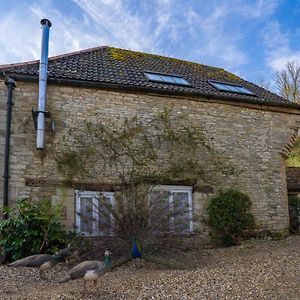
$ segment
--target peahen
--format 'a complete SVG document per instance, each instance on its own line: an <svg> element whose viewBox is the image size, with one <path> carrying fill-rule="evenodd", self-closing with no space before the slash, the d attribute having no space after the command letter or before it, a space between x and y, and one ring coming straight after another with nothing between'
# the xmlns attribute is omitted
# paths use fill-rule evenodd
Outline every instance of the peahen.
<svg viewBox="0 0 300 300"><path fill-rule="evenodd" d="M68 246L60 250L54 254L53 255L49 254L38 254L26 257L9 264L10 267L30 267L39 268L39 276L40 278L44 278L44 276L45 272L61 261L71 256L76 255L76 250L73 246L69 245Z"/></svg>
<svg viewBox="0 0 300 300"><path fill-rule="evenodd" d="M63 278L60 282L60 283L64 283L69 281L72 280L80 279L84 279L83 294L85 293L86 287L86 283L90 281L94 281L94 285L96 284L96 280L108 270L111 266L111 262L110 258L111 252L107 250L106 250L104 254L104 261L91 260L85 261L77 265L70 270L69 269L68 275Z"/></svg>

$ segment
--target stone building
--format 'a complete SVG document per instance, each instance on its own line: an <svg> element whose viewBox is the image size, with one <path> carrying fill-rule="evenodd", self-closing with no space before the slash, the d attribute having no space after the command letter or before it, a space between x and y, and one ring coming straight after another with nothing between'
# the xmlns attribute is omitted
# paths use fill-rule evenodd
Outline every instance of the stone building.
<svg viewBox="0 0 300 300"><path fill-rule="evenodd" d="M49 58L48 71L46 145L43 151L36 150L34 121L36 115L32 110L37 110L38 92L39 61L0 66L0 170L4 169L7 107L8 92L14 83L6 83L9 78L15 80L15 87L11 90L13 102L10 136L8 197L10 207L19 197L30 197L34 199L49 198L53 203L62 202L65 209L64 221L69 228L75 225L84 232L76 211L84 208L84 198L92 198L100 192L106 192L109 197L113 197L114 187L106 182L94 182L88 179L80 184L86 191L82 194L77 193L78 183L66 184L66 179L58 172L54 161L55 151L58 141L68 127L88 118L97 112L107 118L114 119L137 114L144 116L150 113L162 111L166 107L171 107L174 114L183 112L195 123L202 127L214 148L230 159L242 172L235 175L221 175L206 182L197 182L192 186L168 184L162 188L175 192L181 192L195 214L204 216L210 199L220 188L234 186L249 195L253 204L253 210L259 230L270 232L286 232L288 228L288 214L287 185L285 161L291 146L297 136L300 123L300 111L298 106L258 86L244 80L222 69L166 57L108 47L100 47ZM2 205L4 178L0 177L0 205ZM198 229L205 230L205 224L198 224Z"/></svg>

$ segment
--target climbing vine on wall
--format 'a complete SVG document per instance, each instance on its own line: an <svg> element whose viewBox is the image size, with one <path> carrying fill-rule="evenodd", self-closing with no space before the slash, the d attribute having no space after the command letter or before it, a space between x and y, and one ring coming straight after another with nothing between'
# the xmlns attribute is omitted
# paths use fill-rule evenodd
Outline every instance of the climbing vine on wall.
<svg viewBox="0 0 300 300"><path fill-rule="evenodd" d="M82 223L86 226L88 232L92 232L95 215L101 216L99 227L102 233L113 237L105 247L109 247L115 253L120 252L121 262L137 256L134 253L130 254L130 249L138 248L143 258L167 265L178 266L178 259L172 264L170 260L171 256L165 256L166 251L175 249L183 246L182 238L176 239L176 234L191 233L191 213L189 204L180 200L180 196L166 191L156 190L161 185L197 185L199 180L203 182L206 172L213 172L232 173L234 170L229 161L214 151L202 128L198 126L192 125L192 121L186 115L174 113L171 109L166 109L160 113L147 114L121 118L108 119L103 115L98 115L75 128L71 128L61 141L56 157L57 166L61 173L71 181L83 182L89 179L94 182L102 183L111 182L115 187L113 205L108 197L100 194L96 200L88 200L86 212L78 213ZM172 235L171 241L167 243L161 236Z"/></svg>
<svg viewBox="0 0 300 300"><path fill-rule="evenodd" d="M234 169L229 162L211 148L209 141L201 127L192 125L187 116L175 114L169 109L165 109L163 112L145 116L136 115L129 118L105 120L100 115L96 115L93 121L87 121L75 128L70 128L59 144L61 148L57 150L56 161L59 171L71 180L82 178L91 178L103 182L104 178L109 178L120 184L145 183L157 184L177 182L194 182L203 175L209 164L210 172L234 173Z"/></svg>

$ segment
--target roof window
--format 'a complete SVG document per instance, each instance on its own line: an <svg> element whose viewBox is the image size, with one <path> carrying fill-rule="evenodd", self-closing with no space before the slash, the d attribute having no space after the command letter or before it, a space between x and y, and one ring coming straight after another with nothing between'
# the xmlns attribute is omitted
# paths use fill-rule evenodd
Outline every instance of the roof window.
<svg viewBox="0 0 300 300"><path fill-rule="evenodd" d="M234 93L249 95L254 95L256 94L252 92L243 86L239 85L237 85L221 82L213 81L209 80L209 83L214 86L217 90L222 91Z"/></svg>
<svg viewBox="0 0 300 300"><path fill-rule="evenodd" d="M148 80L156 82L166 83L168 84L183 85L190 86L190 84L187 80L180 76L174 75L161 74L157 73L149 72L144 72L144 73Z"/></svg>

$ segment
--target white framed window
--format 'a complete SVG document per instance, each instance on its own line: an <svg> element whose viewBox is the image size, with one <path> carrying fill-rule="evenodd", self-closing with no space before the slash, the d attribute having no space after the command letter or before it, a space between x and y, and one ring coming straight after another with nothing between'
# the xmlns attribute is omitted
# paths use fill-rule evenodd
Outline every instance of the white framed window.
<svg viewBox="0 0 300 300"><path fill-rule="evenodd" d="M178 233L189 233L193 232L193 215L192 186L183 186L163 185L153 187L152 192L152 197L158 199L162 206L170 209L173 213L170 218L166 217L168 220L168 226L167 231Z"/></svg>
<svg viewBox="0 0 300 300"><path fill-rule="evenodd" d="M102 236L111 235L111 233L107 227L112 221L112 215L107 213L107 209L100 204L107 200L110 205L114 205L114 192L103 192L87 191L83 191L75 190L76 200L76 226L78 233L87 236Z"/></svg>

